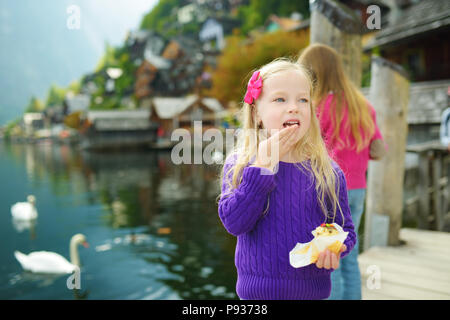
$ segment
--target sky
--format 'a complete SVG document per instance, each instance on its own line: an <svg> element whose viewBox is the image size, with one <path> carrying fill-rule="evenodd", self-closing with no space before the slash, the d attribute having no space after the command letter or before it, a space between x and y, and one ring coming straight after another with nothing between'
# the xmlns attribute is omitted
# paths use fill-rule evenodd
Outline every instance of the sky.
<svg viewBox="0 0 450 320"><path fill-rule="evenodd" d="M44 101L51 83L63 87L80 78L85 74L92 72L95 68L104 52L106 42L114 46L122 45L128 31L138 28L143 16L147 13L157 4L158 0L0 0L0 127L22 114L31 97L35 96ZM68 12L69 8L74 5L79 9L79 16L73 11ZM79 29L74 23L75 19L79 22Z"/></svg>
<svg viewBox="0 0 450 320"><path fill-rule="evenodd" d="M85 25L80 28L87 28L86 32L89 33L92 40L96 42L105 39L111 44L120 45L125 38L127 31L131 29L137 29L142 19L144 14L148 13L157 3L157 0L83 0L73 1L73 0L68 3L79 5L81 11L82 21ZM86 19L83 19L83 13L86 13Z"/></svg>

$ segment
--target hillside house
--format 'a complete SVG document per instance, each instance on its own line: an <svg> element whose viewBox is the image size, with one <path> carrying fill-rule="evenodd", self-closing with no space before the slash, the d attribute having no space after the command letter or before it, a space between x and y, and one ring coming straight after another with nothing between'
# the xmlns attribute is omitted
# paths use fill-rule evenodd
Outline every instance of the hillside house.
<svg viewBox="0 0 450 320"><path fill-rule="evenodd" d="M88 111L86 118L88 124L82 135L82 139L81 144L82 148L99 150L104 149L146 147L156 140L156 134L157 124L150 122L150 110L113 110L109 111Z"/></svg>
<svg viewBox="0 0 450 320"><path fill-rule="evenodd" d="M220 125L220 121L224 108L215 98L200 98L196 95L189 95L185 97L156 97L151 100L151 113L150 120L155 123L158 123L160 128L162 129L161 138L170 138L171 134L175 129L180 128L186 129L192 131L194 127L194 121L202 121L202 129L205 130L212 127L217 127Z"/></svg>

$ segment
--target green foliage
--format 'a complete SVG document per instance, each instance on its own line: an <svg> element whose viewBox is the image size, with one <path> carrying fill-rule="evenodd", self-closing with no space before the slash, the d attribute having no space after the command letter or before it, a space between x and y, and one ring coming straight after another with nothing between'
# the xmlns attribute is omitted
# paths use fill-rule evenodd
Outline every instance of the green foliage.
<svg viewBox="0 0 450 320"><path fill-rule="evenodd" d="M175 22L176 20L176 16L172 14L173 9L178 8L182 5L180 0L160 0L156 6L143 18L140 28L143 29L155 30L156 31L165 34L167 30L167 26Z"/></svg>
<svg viewBox="0 0 450 320"><path fill-rule="evenodd" d="M47 106L62 105L63 101L64 101L67 90L67 89L58 86L54 84L52 84L48 92L46 101L45 105Z"/></svg>
<svg viewBox="0 0 450 320"><path fill-rule="evenodd" d="M362 72L361 87L370 87L371 77L371 56L363 53L362 56Z"/></svg>
<svg viewBox="0 0 450 320"><path fill-rule="evenodd" d="M309 33L303 32L297 34L289 32L279 31L265 34L256 39L251 43L246 43L245 39L238 35L234 35L227 38L227 46L218 60L218 65L212 76L213 87L206 93L222 101L241 101L245 92L247 82L251 74L251 71L256 69L278 57L294 57L298 55L299 51L307 46L309 41Z"/></svg>
<svg viewBox="0 0 450 320"><path fill-rule="evenodd" d="M276 57L288 54L295 55L304 44L304 39L290 39L286 34L277 40L277 35L256 41L254 45L246 48L242 44L240 35L245 35L251 30L262 25L271 14L282 16L288 16L294 12L300 12L306 19L309 15L309 0L303 0L293 1L289 0L250 0L248 5L241 5L238 10L238 17L243 23L242 29L237 31L230 41L231 45L227 45L226 54L227 58L221 58L216 76L225 75L221 82L231 81L224 86L231 89L224 91L225 95L219 92L225 87L217 85L216 94L226 101L231 97L235 99L242 94L240 85L236 86L236 81L241 82L249 70L267 62ZM91 109L113 109L121 107L120 102L123 97L133 91L136 67L131 61L125 45L121 47L114 47L105 42L105 53L99 62L95 70L98 74L93 80L98 89L92 96ZM176 10L188 2L181 0L159 0L158 4L141 20L140 28L154 30L169 38L179 34L197 34L200 30L201 25L195 20L180 27L177 26L177 19ZM33 96L25 112L40 112L47 106L59 105L63 103L67 91L71 91L76 94L80 92L80 81L74 81L65 89L52 84L44 104ZM106 81L104 71L110 67L120 68L124 71L121 76L115 80L115 89L113 95L106 95L105 90ZM248 58L251 53L253 58Z"/></svg>
<svg viewBox="0 0 450 320"><path fill-rule="evenodd" d="M104 110L121 108L120 102L121 98L129 93L133 89L135 78L135 74L137 67L130 59L130 56L125 46L115 48L107 44L106 45L105 53L97 66L96 72L98 73L96 77L94 77L93 81L98 89L91 97L91 109ZM108 96L105 91L106 79L104 72L107 68L120 68L123 72L121 76L114 80L114 92L112 96Z"/></svg>
<svg viewBox="0 0 450 320"><path fill-rule="evenodd" d="M44 110L45 108L44 104L37 98L33 96L30 100L29 104L28 105L25 110L26 113L40 112Z"/></svg>
<svg viewBox="0 0 450 320"><path fill-rule="evenodd" d="M238 12L238 18L243 22L242 31L245 35L250 31L264 24L267 18L272 14L274 14L283 17L289 16L294 12L298 12L302 14L305 20L310 15L309 10L309 0L299 0L295 1L289 0L267 0L263 1L257 0L250 0L249 5L239 7Z"/></svg>
<svg viewBox="0 0 450 320"><path fill-rule="evenodd" d="M4 135L7 140L10 138L14 129L14 128L18 127L21 120L21 118L17 118L17 119L10 121L5 127Z"/></svg>
<svg viewBox="0 0 450 320"><path fill-rule="evenodd" d="M257 27L262 25L264 21L261 14L259 12L255 11L249 6L243 6L238 8L238 17L241 22L242 20L241 32L245 34L248 34L248 32Z"/></svg>
<svg viewBox="0 0 450 320"><path fill-rule="evenodd" d="M99 103L95 103L96 99L94 97L94 103L91 104L91 108L89 109L96 110L106 110L119 109L120 107L119 99L115 96L107 97L103 97L99 96L101 97L101 102Z"/></svg>
<svg viewBox="0 0 450 320"><path fill-rule="evenodd" d="M201 25L198 23L194 21L193 21L183 25L182 29L182 33L184 34L188 34L197 35L200 31Z"/></svg>
<svg viewBox="0 0 450 320"><path fill-rule="evenodd" d="M130 59L130 55L122 50L119 53L118 62L119 60L118 67L123 70L123 74L115 81L115 89L117 96L121 96L125 94L127 90L134 86L135 77L135 73L137 68Z"/></svg>
<svg viewBox="0 0 450 320"><path fill-rule="evenodd" d="M379 56L381 56L381 51L379 46L375 46L377 47L372 48L372 55Z"/></svg>
<svg viewBox="0 0 450 320"><path fill-rule="evenodd" d="M116 67L118 63L116 58L117 54L117 49L111 46L106 42L105 45L105 52L103 56L100 60L95 70L97 72L108 67Z"/></svg>
<svg viewBox="0 0 450 320"><path fill-rule="evenodd" d="M238 118L234 115L227 115L224 119L223 118L224 122L228 123L231 127L235 127L236 128L241 126L241 124Z"/></svg>
<svg viewBox="0 0 450 320"><path fill-rule="evenodd" d="M371 79L371 56L381 56L381 51L379 46L373 47L370 53L362 53L362 72L361 87L370 87Z"/></svg>
<svg viewBox="0 0 450 320"><path fill-rule="evenodd" d="M74 80L76 81L71 82L68 87L67 90L73 92L75 94L76 94L80 93L81 86L81 82L78 80Z"/></svg>

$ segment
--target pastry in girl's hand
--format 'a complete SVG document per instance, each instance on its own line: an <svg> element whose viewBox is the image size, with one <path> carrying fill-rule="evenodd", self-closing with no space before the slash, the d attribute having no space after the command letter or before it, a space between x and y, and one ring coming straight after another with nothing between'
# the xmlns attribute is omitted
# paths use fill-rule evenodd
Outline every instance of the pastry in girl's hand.
<svg viewBox="0 0 450 320"><path fill-rule="evenodd" d="M337 254L339 254L341 248L349 232L344 232L342 228L335 223L331 224L322 224L312 231L314 238L313 240L307 243L298 243L289 253L291 265L296 268L303 267L316 262L320 253L327 249Z"/></svg>
<svg viewBox="0 0 450 320"><path fill-rule="evenodd" d="M338 230L332 225L334 224L326 224L324 223L315 229L316 235L317 236L330 236L338 234Z"/></svg>

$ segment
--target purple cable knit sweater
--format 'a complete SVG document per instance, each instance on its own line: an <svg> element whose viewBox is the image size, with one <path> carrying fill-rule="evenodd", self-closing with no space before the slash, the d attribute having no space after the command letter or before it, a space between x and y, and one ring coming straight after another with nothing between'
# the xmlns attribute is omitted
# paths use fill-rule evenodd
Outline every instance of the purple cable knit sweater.
<svg viewBox="0 0 450 320"><path fill-rule="evenodd" d="M317 268L314 264L299 268L292 267L289 262L289 252L298 242L303 243L313 240L311 232L324 221L325 217L319 206L314 185L314 176L305 170L299 170L293 163L279 162L277 172L271 175L269 169L246 166L243 170L242 183L229 196L223 196L228 190L225 179L231 179L231 174L222 181L222 194L218 205L219 216L224 226L229 233L237 237L237 244L235 252L235 261L238 277L236 288L238 296L242 299L257 299L261 300L282 299L286 300L307 299L324 299L330 295L331 285L330 276L331 270ZM356 237L348 203L345 176L334 161L333 165L338 171L340 184L339 201L345 218L343 229L349 233L344 243L348 248L341 254L341 258L347 255L355 245ZM225 173L235 162L238 155L235 154L227 158L224 168ZM342 226L342 217L338 209L335 222ZM263 217L262 214L266 207L269 198L269 209ZM261 174L261 170L266 170L265 175Z"/></svg>

